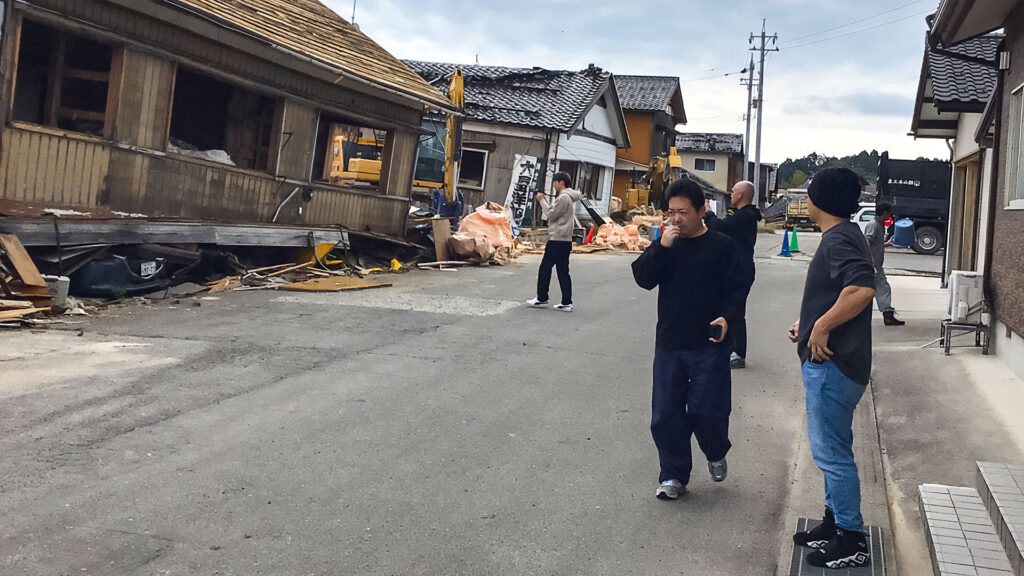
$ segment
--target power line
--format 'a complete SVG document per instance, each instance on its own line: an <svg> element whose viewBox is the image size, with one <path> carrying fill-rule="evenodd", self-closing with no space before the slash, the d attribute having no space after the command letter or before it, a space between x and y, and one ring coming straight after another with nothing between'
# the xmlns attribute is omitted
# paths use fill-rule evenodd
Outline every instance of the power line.
<svg viewBox="0 0 1024 576"><path fill-rule="evenodd" d="M920 3L925 0L915 0L893 8L840 25L810 34L790 39L789 42L793 42L807 38L816 36L851 26L855 24L870 20L883 15L897 11L901 9L912 5Z"/></svg>
<svg viewBox="0 0 1024 576"><path fill-rule="evenodd" d="M878 24L846 33L822 39L793 45L784 45L779 48L782 50L790 50L813 45L821 43L846 37L893 24L913 18L932 13L932 10L911 14L907 16Z"/></svg>
<svg viewBox="0 0 1024 576"><path fill-rule="evenodd" d="M697 82L718 79L724 78L738 74L746 73L746 68L736 71L723 74L718 74L710 76L703 77L690 79L680 80L681 84Z"/></svg>

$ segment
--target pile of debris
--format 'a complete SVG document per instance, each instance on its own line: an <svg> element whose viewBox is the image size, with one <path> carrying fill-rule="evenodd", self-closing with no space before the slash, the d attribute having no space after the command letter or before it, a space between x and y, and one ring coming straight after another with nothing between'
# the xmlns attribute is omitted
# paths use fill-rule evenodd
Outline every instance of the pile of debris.
<svg viewBox="0 0 1024 576"><path fill-rule="evenodd" d="M424 269L439 269L470 265L482 265L486 264L505 265L511 262L520 252L517 230L514 226L511 208L492 202L487 202L471 214L461 219L457 232L453 233L448 219L436 218L432 219L434 242L437 261L418 265Z"/></svg>
<svg viewBox="0 0 1024 576"><path fill-rule="evenodd" d="M21 326L21 320L50 311L52 304L49 285L39 272L32 260L16 236L7 234L0 234L0 324Z"/></svg>
<svg viewBox="0 0 1024 576"><path fill-rule="evenodd" d="M621 226L617 224L604 224L599 228L597 232L593 237L593 243L597 246L606 246L614 249L635 252L644 250L651 244L650 240L641 237L638 226L634 224L630 224L626 226Z"/></svg>

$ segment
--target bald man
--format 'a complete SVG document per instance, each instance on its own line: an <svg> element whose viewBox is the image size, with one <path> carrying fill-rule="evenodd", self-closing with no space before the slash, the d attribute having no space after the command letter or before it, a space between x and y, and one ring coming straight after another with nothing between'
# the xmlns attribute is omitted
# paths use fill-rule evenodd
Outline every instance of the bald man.
<svg viewBox="0 0 1024 576"><path fill-rule="evenodd" d="M730 328L733 340L733 352L730 359L730 366L735 369L745 368L745 360L747 353L747 333L745 316L746 302L755 278L754 249L757 238L758 221L762 219L761 211L753 204L755 189L753 183L746 181L742 181L733 186L730 200L734 213L721 220L709 209L704 220L709 229L723 233L731 238L739 248L742 277L745 284L743 293L742 314Z"/></svg>

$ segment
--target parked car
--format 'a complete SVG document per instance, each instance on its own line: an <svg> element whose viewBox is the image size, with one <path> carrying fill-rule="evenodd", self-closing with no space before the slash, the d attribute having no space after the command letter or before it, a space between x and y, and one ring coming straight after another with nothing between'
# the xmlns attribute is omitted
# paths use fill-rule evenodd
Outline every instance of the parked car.
<svg viewBox="0 0 1024 576"><path fill-rule="evenodd" d="M860 209L851 217L851 221L857 223L863 233L866 228L868 223L872 221L875 217L875 203L866 203L862 202L860 205Z"/></svg>

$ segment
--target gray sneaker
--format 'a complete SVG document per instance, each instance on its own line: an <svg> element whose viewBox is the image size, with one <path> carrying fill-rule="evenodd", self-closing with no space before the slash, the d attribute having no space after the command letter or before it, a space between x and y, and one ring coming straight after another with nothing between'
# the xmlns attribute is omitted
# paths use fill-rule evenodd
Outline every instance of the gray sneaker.
<svg viewBox="0 0 1024 576"><path fill-rule="evenodd" d="M730 361L730 369L745 369L745 358L738 356L735 352L731 354Z"/></svg>
<svg viewBox="0 0 1024 576"><path fill-rule="evenodd" d="M727 476L727 463L725 458L721 459L720 461L708 462L708 470L714 482L721 482L725 480Z"/></svg>
<svg viewBox="0 0 1024 576"><path fill-rule="evenodd" d="M656 498L663 500L675 500L682 494L686 494L686 486L682 484L679 480L672 479L664 481L660 484L656 491Z"/></svg>

